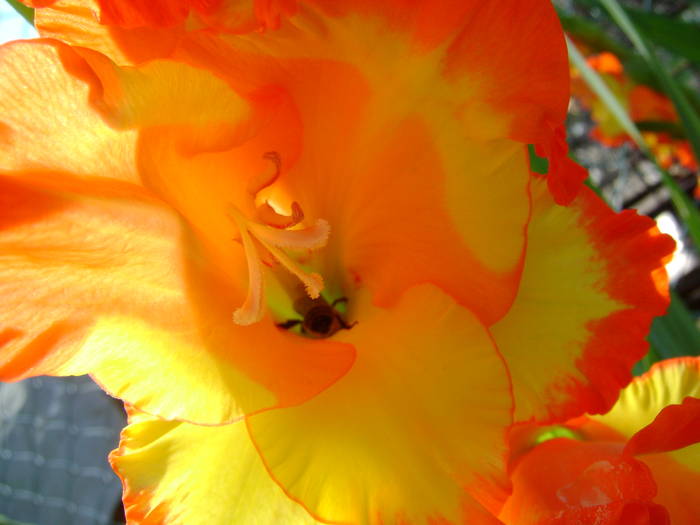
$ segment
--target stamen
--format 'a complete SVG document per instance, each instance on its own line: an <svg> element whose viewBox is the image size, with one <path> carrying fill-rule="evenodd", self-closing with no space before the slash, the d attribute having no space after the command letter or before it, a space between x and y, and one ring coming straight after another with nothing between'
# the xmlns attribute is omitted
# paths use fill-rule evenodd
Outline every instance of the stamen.
<svg viewBox="0 0 700 525"><path fill-rule="evenodd" d="M324 286L322 277L316 273L308 273L280 249L258 237L259 242L277 259L280 264L302 281L305 287L307 294L313 299L318 298Z"/></svg>
<svg viewBox="0 0 700 525"><path fill-rule="evenodd" d="M326 220L318 219L314 225L307 228L296 230L281 230L264 225L250 222L249 227L256 237L260 240L283 248L292 249L299 249L316 250L326 245L330 231L330 226Z"/></svg>
<svg viewBox="0 0 700 525"><path fill-rule="evenodd" d="M323 279L319 274L307 272L295 261L282 250L285 249L300 249L313 250L321 248L326 244L330 230L329 224L320 218L313 226L297 230L283 230L249 220L243 216L235 206L230 205L229 214L239 229L241 242L245 251L249 277L249 289L243 305L234 312L233 319L235 323L242 325L252 324L262 319L264 286L262 262L260 250L267 251L275 260L303 283L307 293L313 299L318 298L324 286ZM259 250L255 243L254 239L259 243Z"/></svg>
<svg viewBox="0 0 700 525"><path fill-rule="evenodd" d="M291 203L291 216L286 216L276 210L268 201L257 208L257 222L246 217L233 205L229 205L228 213L238 228L241 242L244 249L248 268L249 286L243 305L234 312L233 317L234 322L241 325L252 324L262 319L264 313L263 302L264 289L263 262L261 252L267 257L271 256L304 284L307 294L313 299L318 298L324 286L323 279L319 274L307 272L295 261L285 253L282 249L298 249L314 250L325 246L330 232L329 224L320 218L312 227L295 230L287 229L300 223L305 216L298 202ZM253 200L261 190L271 185L279 178L281 171L281 161L279 153L272 151L264 154L263 158L272 162L273 169L252 178L248 181L247 190Z"/></svg>

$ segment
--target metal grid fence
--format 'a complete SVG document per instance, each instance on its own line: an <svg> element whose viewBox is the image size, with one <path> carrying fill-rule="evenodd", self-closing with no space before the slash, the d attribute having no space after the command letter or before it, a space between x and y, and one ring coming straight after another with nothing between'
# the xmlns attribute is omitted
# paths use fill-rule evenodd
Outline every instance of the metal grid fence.
<svg viewBox="0 0 700 525"><path fill-rule="evenodd" d="M110 525L121 493L120 482L108 465L106 458L108 453L117 446L120 430L125 424L125 414L119 403L105 395L88 377L54 378L42 377L9 384L0 384L0 514L12 519L36 525Z"/></svg>

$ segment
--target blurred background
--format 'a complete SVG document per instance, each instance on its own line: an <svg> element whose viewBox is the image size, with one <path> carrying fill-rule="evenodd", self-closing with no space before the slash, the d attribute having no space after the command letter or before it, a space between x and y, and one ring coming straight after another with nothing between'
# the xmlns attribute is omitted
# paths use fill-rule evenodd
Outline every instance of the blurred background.
<svg viewBox="0 0 700 525"><path fill-rule="evenodd" d="M672 303L668 314L655 321L649 338L650 352L634 369L641 374L654 362L669 357L700 354L700 336L697 323L700 306L700 228L698 166L700 147L700 0L554 0L554 4L569 38L572 90L567 127L572 156L590 171L589 183L614 209L633 208L656 219L660 229L676 238L678 248L668 266L673 289ZM35 378L15 384L0 384L0 525L111 525L123 522L120 505L121 486L105 458L116 445L126 417L119 402L106 396L88 377L70 378ZM19 15L14 1L0 0L0 42L36 37L29 9ZM533 155L533 166L545 170L547 164Z"/></svg>

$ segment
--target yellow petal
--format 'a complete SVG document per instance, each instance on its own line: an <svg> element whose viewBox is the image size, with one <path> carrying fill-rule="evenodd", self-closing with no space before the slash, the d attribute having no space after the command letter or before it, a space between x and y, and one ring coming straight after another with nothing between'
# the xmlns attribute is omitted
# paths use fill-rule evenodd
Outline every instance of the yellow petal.
<svg viewBox="0 0 700 525"><path fill-rule="evenodd" d="M681 403L686 396L700 397L700 361L696 358L689 357L663 361L653 366L647 373L637 378L620 393L620 397L614 407L605 414L593 418L613 428L628 438L652 422L659 412L668 405Z"/></svg>
<svg viewBox="0 0 700 525"><path fill-rule="evenodd" d="M90 67L96 78L93 82L92 102L110 124L120 129L166 126L177 127L187 139L187 143L175 143L190 155L208 150L229 148L239 140L250 114L250 104L244 99L235 93L225 81L206 71L176 61L160 60L150 62L139 67L118 66L104 55L94 51L83 49L78 51Z"/></svg>
<svg viewBox="0 0 700 525"><path fill-rule="evenodd" d="M516 402L516 420L567 419L587 412L600 413L612 406L620 388L631 381L631 366L646 353L647 344L645 340L652 318L663 313L667 304L667 293L663 260L674 248L670 238L660 235L650 219L636 216L631 210L617 215L590 191L583 191L569 207L555 205L542 180L534 180L532 186L533 212L528 231L528 240L524 271L516 300L508 314L492 328L492 333L511 370Z"/></svg>
<svg viewBox="0 0 700 525"><path fill-rule="evenodd" d="M664 407L674 404L679 404L687 397L700 398L700 362L698 358L687 357L663 361L654 365L647 373L637 378L621 392L620 397L612 409L606 414L594 417L594 419L609 426L629 438L652 422ZM680 464L700 475L700 445L694 445L668 453Z"/></svg>
<svg viewBox="0 0 700 525"><path fill-rule="evenodd" d="M318 523L300 505L289 499L270 477L251 442L244 422L208 427L179 422L168 422L131 410L130 423L122 432L120 447L109 456L111 464L124 483L124 504L129 524L140 525L314 525Z"/></svg>
<svg viewBox="0 0 700 525"><path fill-rule="evenodd" d="M366 292L354 305L360 315L357 326L338 332L336 338L356 345L357 361L345 377L316 397L297 407L269 411L247 418L251 435L270 472L291 498L300 501L318 519L335 522L372 524L423 523L443 519L451 523L480 524L495 521L482 505L497 509L504 448L504 430L510 421L511 397L508 378L502 361L483 327L472 314L434 287L426 285L410 289L394 308L386 310L372 306Z"/></svg>

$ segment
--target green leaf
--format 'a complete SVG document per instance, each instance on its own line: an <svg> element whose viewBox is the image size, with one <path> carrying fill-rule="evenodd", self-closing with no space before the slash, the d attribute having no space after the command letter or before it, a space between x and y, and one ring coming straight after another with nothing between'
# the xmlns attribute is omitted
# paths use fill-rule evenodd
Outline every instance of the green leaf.
<svg viewBox="0 0 700 525"><path fill-rule="evenodd" d="M639 30L656 44L678 55L686 58L696 63L700 63L700 25L649 12L627 8L624 10Z"/></svg>
<svg viewBox="0 0 700 525"><path fill-rule="evenodd" d="M648 339L651 344L653 355L647 359L653 361L684 356L695 356L700 355L700 332L693 316L687 309L682 300L676 293L671 291L671 301L668 311L664 316L658 317L653 321L651 332Z"/></svg>
<svg viewBox="0 0 700 525"><path fill-rule="evenodd" d="M34 9L30 8L16 0L6 0L9 5L19 14L26 20L31 24L34 25ZM1 521L0 525L2 525Z"/></svg>
<svg viewBox="0 0 700 525"><path fill-rule="evenodd" d="M645 356L638 362L633 366L632 372L634 376L638 376L643 374L649 370L653 364L661 360L654 346L650 344L649 350Z"/></svg>
<svg viewBox="0 0 700 525"><path fill-rule="evenodd" d="M681 139L685 137L684 129L677 122L659 121L653 121L635 121L637 128L642 132L646 132L665 133L672 137Z"/></svg>
<svg viewBox="0 0 700 525"><path fill-rule="evenodd" d="M609 51L613 53L621 59L626 58L635 53L630 49L620 44L603 30L600 25L583 18L564 13L561 9L557 9L558 15L563 27L567 33L575 37L580 41L584 43L595 51Z"/></svg>
<svg viewBox="0 0 700 525"><path fill-rule="evenodd" d="M530 162L530 166L532 170L536 173L544 175L548 173L549 166L549 162L547 158L539 157L535 152L534 145L528 143L528 150Z"/></svg>

